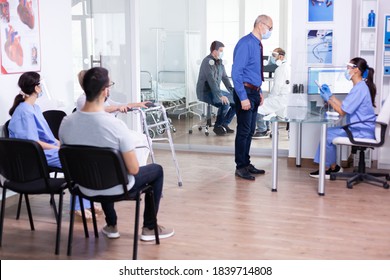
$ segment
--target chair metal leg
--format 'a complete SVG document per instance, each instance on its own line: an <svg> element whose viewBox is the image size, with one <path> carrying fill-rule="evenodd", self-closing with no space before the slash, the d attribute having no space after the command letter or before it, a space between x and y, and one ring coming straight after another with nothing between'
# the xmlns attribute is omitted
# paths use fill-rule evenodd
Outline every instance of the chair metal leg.
<svg viewBox="0 0 390 280"><path fill-rule="evenodd" d="M135 218L134 232L133 249L133 260L137 260L138 245L138 241L139 223L140 205L140 197L141 193L139 192L138 192L136 197L136 201Z"/></svg>
<svg viewBox="0 0 390 280"><path fill-rule="evenodd" d="M83 226L86 239L87 238L89 238L88 227L87 228L87 223L85 215L85 211L83 201L83 199L79 196L78 195L80 207L82 214L82 218Z"/></svg>
<svg viewBox="0 0 390 280"><path fill-rule="evenodd" d="M153 189L149 189L151 190L145 195L149 195L151 200L151 204L153 209L155 224L154 228L155 236L155 240L157 245L160 244L159 233L157 218L157 215L155 207L154 193Z"/></svg>
<svg viewBox="0 0 390 280"><path fill-rule="evenodd" d="M26 203L27 210L29 219L30 225L31 230L34 231L35 229L34 225L33 220L30 204L29 199L27 194L24 194Z"/></svg>
<svg viewBox="0 0 390 280"><path fill-rule="evenodd" d="M75 202L76 196L72 195L71 202L70 222L69 227L68 242L67 251L67 255L71 257L72 251L73 231L74 225L74 216Z"/></svg>
<svg viewBox="0 0 390 280"><path fill-rule="evenodd" d="M55 218L56 218L57 221L58 219L58 215L59 217L55 201L54 196L53 194L50 194L50 204L52 205Z"/></svg>
<svg viewBox="0 0 390 280"><path fill-rule="evenodd" d="M23 196L23 194L21 194L19 195L18 206L16 215L16 219L17 221L20 217L21 208Z"/></svg>
<svg viewBox="0 0 390 280"><path fill-rule="evenodd" d="M57 224L56 242L55 249L55 254L58 255L60 250L60 246L61 228L62 217L63 199L63 193L62 190L59 196L58 214L56 218ZM54 203L54 195L51 195L53 201Z"/></svg>
<svg viewBox="0 0 390 280"><path fill-rule="evenodd" d="M93 226L95 238L99 238L98 230L97 226L96 217L95 213L96 214L95 210L94 203L93 201L90 201L91 206L92 218L93 222Z"/></svg>
<svg viewBox="0 0 390 280"><path fill-rule="evenodd" d="M1 207L0 222L0 248L2 245L2 238L3 232L4 216L6 197L6 188L3 188L2 197Z"/></svg>

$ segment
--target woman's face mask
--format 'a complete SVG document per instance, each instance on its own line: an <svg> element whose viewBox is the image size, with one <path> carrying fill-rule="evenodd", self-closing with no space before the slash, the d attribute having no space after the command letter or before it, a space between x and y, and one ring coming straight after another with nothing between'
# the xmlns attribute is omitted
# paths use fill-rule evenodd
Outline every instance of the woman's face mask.
<svg viewBox="0 0 390 280"><path fill-rule="evenodd" d="M349 71L351 71L347 68L344 73L345 77L348 81L351 80L351 79L353 75L351 75Z"/></svg>

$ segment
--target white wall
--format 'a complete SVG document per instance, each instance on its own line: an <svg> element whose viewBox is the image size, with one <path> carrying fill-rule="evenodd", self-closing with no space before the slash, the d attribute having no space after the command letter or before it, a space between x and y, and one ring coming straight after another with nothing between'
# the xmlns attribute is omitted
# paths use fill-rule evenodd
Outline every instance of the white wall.
<svg viewBox="0 0 390 280"><path fill-rule="evenodd" d="M306 50L306 38L308 30L329 29L333 29L333 65L338 66L343 65L350 60L351 30L352 0L336 1L334 8L334 21L324 23L308 22L308 0L294 0L294 4L291 6L292 20L291 24L292 28L292 33L291 52L290 61L292 66L291 77L291 84L304 84L307 88L307 68L306 59L307 55ZM302 158L313 158L320 139L320 126L317 125L303 124L302 145ZM290 130L289 157L296 157L296 138L294 124Z"/></svg>
<svg viewBox="0 0 390 280"><path fill-rule="evenodd" d="M72 38L71 29L71 0L54 1L52 0L39 0L40 14L40 24L41 56L41 70L40 74L45 80L48 89L53 99L58 100L57 104L53 104L49 106L63 105L62 109L69 113L73 104L73 94L72 53L72 47L71 42ZM12 105L15 96L19 91L17 84L20 74L12 74L4 75L0 74L0 82L1 86L0 99L0 125L10 118L8 111Z"/></svg>

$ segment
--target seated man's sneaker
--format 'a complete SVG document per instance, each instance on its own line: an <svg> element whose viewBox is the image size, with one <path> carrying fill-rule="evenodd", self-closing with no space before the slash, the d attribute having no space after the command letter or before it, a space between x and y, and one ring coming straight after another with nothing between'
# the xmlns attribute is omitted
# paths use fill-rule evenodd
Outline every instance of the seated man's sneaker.
<svg viewBox="0 0 390 280"><path fill-rule="evenodd" d="M102 232L104 235L110 239L115 239L120 237L119 230L118 232L117 226L109 226L107 225L103 227Z"/></svg>
<svg viewBox="0 0 390 280"><path fill-rule="evenodd" d="M213 130L216 135L221 136L226 134L227 133L225 128L222 126L215 126Z"/></svg>
<svg viewBox="0 0 390 280"><path fill-rule="evenodd" d="M333 169L329 168L325 171L325 179L330 179L330 174L333 173L338 173L343 171L343 170L340 166L336 165L337 166ZM315 171L310 173L310 177L315 178L319 178L319 170Z"/></svg>
<svg viewBox="0 0 390 280"><path fill-rule="evenodd" d="M227 133L234 133L234 130L228 127L228 125L223 125L223 126L225 129Z"/></svg>
<svg viewBox="0 0 390 280"><path fill-rule="evenodd" d="M258 131L256 131L254 135L253 134L252 138L257 139L264 139L269 138L269 132L267 131L262 132Z"/></svg>
<svg viewBox="0 0 390 280"><path fill-rule="evenodd" d="M140 239L143 241L154 241L155 239L155 234L154 229L148 229L147 227L143 227ZM168 238L174 235L174 229L168 228L158 225L159 238L161 239Z"/></svg>
<svg viewBox="0 0 390 280"><path fill-rule="evenodd" d="M254 165L250 164L251 165L247 166L247 169L249 173L254 174L265 174L265 171L260 169L255 168Z"/></svg>
<svg viewBox="0 0 390 280"><path fill-rule="evenodd" d="M244 179L249 180L255 180L255 177L251 175L247 169L247 168L243 167L245 168L242 168L236 169L235 174L237 176Z"/></svg>

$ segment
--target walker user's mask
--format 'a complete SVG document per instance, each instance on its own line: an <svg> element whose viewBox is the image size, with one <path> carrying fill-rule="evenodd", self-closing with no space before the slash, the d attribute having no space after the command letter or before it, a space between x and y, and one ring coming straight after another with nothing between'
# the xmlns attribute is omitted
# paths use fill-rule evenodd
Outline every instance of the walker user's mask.
<svg viewBox="0 0 390 280"><path fill-rule="evenodd" d="M224 52L223 54L223 52L219 52L218 57L218 59L222 60Z"/></svg>

